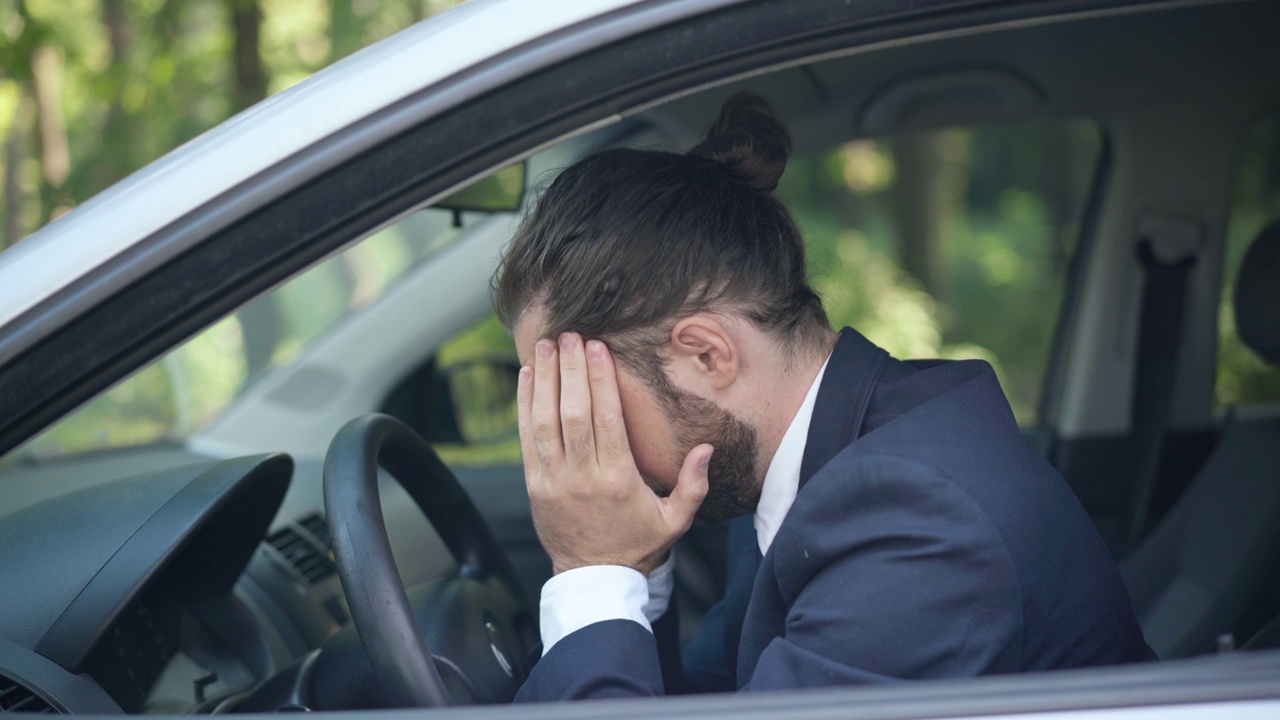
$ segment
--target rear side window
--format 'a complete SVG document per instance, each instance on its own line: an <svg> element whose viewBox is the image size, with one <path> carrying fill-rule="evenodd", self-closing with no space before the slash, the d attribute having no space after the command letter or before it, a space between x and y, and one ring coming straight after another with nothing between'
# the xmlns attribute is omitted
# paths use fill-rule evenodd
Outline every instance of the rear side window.
<svg viewBox="0 0 1280 720"><path fill-rule="evenodd" d="M1241 342L1236 328L1233 301L1235 282L1245 252L1264 227L1280 220L1280 116L1273 116L1255 123L1242 145L1227 230L1228 234L1225 263L1225 279L1219 312L1219 339L1215 399L1218 410L1224 410L1239 405L1280 402L1280 369L1268 363Z"/></svg>
<svg viewBox="0 0 1280 720"><path fill-rule="evenodd" d="M982 358L993 364L1021 426L1037 425L1043 384L1083 215L1102 148L1101 133L1092 121L1057 120L965 126L886 138L860 139L820 153L795 157L778 191L804 230L809 246L811 277L835 327L852 325L898 358Z"/></svg>

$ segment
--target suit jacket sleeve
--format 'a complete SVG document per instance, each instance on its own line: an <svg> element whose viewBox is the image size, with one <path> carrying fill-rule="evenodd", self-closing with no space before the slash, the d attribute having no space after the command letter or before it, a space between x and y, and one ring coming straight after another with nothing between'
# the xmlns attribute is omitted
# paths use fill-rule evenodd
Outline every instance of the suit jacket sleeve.
<svg viewBox="0 0 1280 720"><path fill-rule="evenodd" d="M1022 623L1020 594L1003 539L974 500L939 469L900 455L858 456L843 452L812 479L798 496L761 569L752 598L754 624L743 629L738 682L744 691L966 676L1017 669ZM636 622L616 621L587 626L560 643L538 665L517 699L540 700L660 694L663 690L655 638Z"/></svg>
<svg viewBox="0 0 1280 720"><path fill-rule="evenodd" d="M518 693L516 702L617 697L726 691L735 690L723 651L723 605L718 603L705 616L694 640L682 653L679 644L678 608L674 595L667 612L653 624L652 635L636 622L621 620L595 623L568 635L540 660L531 676ZM609 659L608 672L600 672L605 666L596 666L588 673L583 667L583 662L593 663L592 658L601 658L602 654ZM561 653L560 646L567 643L567 650Z"/></svg>
<svg viewBox="0 0 1280 720"><path fill-rule="evenodd" d="M684 685L680 651L680 629L677 599L673 593L665 613L657 620L651 623L662 673L663 684L666 694L674 694L683 692Z"/></svg>

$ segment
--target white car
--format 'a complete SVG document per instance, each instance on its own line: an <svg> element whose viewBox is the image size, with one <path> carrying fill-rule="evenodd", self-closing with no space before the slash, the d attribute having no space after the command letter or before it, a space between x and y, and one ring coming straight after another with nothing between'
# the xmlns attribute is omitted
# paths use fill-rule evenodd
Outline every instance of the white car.
<svg viewBox="0 0 1280 720"><path fill-rule="evenodd" d="M1280 717L1280 422L1280 406L1237 402L1229 381L1269 383L1280 353L1280 99L1280 3L1252 0L992 2L988 0L473 0L360 52L181 147L0 254L0 711L93 715L351 711L364 718L401 713L395 678L429 677L435 692L423 704L488 706L433 710L443 717L1112 718ZM539 184L585 152L620 145L688 148L727 96L744 88L767 96L792 129L798 150L780 196L807 182L843 182L853 201L793 208L814 245L814 280L834 317L859 317L869 335L896 351L981 355L995 362L1028 438L1066 477L1116 553L1149 642L1163 660L1146 665L882 686L533 706L507 706L537 653L536 592L551 570L534 532L515 444L511 342L491 317L489 278ZM677 585L689 627L722 587L723 531L700 526L682 543ZM878 237L887 217L939 247L903 259L918 284L891 282ZM949 227L910 201L941 194L964 225ZM919 285L961 315L943 334ZM1020 340L1002 345L997 333L1012 326Z"/></svg>

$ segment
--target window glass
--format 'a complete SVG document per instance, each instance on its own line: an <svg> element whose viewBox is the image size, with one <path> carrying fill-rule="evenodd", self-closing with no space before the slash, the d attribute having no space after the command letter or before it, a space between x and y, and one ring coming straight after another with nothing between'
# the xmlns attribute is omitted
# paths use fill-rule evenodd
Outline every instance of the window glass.
<svg viewBox="0 0 1280 720"><path fill-rule="evenodd" d="M356 245L314 267L213 326L76 411L7 458L42 458L181 440L218 417L259 376L294 359L316 338L347 316L376 301L412 267L462 236L451 211L428 209L413 214L377 232ZM462 216L464 228L481 215L466 213Z"/></svg>
<svg viewBox="0 0 1280 720"><path fill-rule="evenodd" d="M432 443L444 462L452 466L519 465L521 458L517 419L516 384L519 362L513 338L502 325L495 314L490 313L485 319L443 344L436 357L436 367L444 374L456 421L458 442Z"/></svg>
<svg viewBox="0 0 1280 720"><path fill-rule="evenodd" d="M1036 424L1043 381L1073 253L1102 142L1096 124L1078 120L1051 120L945 129L886 138L856 140L830 150L794 158L778 191L792 210L808 241L811 277L835 327L852 325L898 358L982 358L993 364L1020 424Z"/></svg>
<svg viewBox="0 0 1280 720"><path fill-rule="evenodd" d="M1220 410L1243 404L1280 402L1280 369L1268 363L1242 343L1237 333L1232 302L1236 278L1243 257L1249 246L1265 226L1280 219L1280 117L1271 117L1256 123L1247 136L1241 150L1238 171L1229 218L1225 266L1226 275L1219 311L1219 338L1215 401Z"/></svg>

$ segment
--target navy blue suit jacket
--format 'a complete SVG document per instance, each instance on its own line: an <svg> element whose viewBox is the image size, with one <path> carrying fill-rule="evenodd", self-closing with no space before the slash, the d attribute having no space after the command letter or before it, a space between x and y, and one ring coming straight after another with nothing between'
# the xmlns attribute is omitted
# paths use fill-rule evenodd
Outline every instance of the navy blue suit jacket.
<svg viewBox="0 0 1280 720"><path fill-rule="evenodd" d="M516 699L532 701L782 688L970 676L1152 660L1114 562L1089 519L1059 474L1025 444L991 367L982 361L903 363L893 359L850 328L842 333L820 385L802 464L800 490L766 555L761 556L750 516L730 523L730 575L724 599L708 613L682 660L675 644L674 612L656 623L653 634L629 619L594 623L563 638L539 661Z"/></svg>

